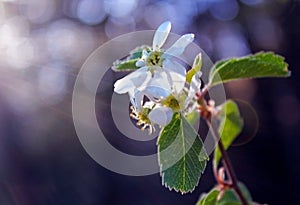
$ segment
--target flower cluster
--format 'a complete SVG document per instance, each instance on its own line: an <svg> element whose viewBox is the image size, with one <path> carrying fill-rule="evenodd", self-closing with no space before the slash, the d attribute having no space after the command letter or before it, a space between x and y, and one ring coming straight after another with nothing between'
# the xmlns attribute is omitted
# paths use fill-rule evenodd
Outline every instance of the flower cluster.
<svg viewBox="0 0 300 205"><path fill-rule="evenodd" d="M137 121L137 125L142 126L142 130L149 128L150 133L153 131L155 123L156 124L162 127L170 123L174 112L179 112L186 114L194 109L196 104L195 97L196 93L199 91L201 83L201 72L199 71L195 73L189 83L187 80L185 67L175 60L178 57L183 53L185 49L194 40L194 34L186 34L182 36L169 48L165 50L162 47L167 39L171 29L171 24L168 20L159 26L154 35L152 47L143 49L140 57L135 64L138 69L121 79L116 81L114 85L114 91L119 94L129 93L131 105L131 112L130 116Z"/></svg>

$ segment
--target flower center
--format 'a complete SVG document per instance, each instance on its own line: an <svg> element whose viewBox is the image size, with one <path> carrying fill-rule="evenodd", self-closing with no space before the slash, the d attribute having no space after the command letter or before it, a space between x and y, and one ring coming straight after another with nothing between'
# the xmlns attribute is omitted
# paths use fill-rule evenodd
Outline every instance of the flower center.
<svg viewBox="0 0 300 205"><path fill-rule="evenodd" d="M130 116L131 117L137 121L136 125L139 126L141 126L141 130L145 130L147 127L149 130L149 134L151 134L154 128L151 123L150 119L148 117L149 112L150 114L151 109L149 108L143 108L139 111L137 112L134 108L133 106L130 107L131 111Z"/></svg>
<svg viewBox="0 0 300 205"><path fill-rule="evenodd" d="M162 67L162 63L163 59L161 56L161 52L157 51L154 51L150 53L148 58L147 61L147 65L152 66L158 66Z"/></svg>
<svg viewBox="0 0 300 205"><path fill-rule="evenodd" d="M151 109L149 108L142 108L140 112L137 113L137 115L140 121L144 122L144 124L151 124L151 122L148 117L149 112L150 114Z"/></svg>
<svg viewBox="0 0 300 205"><path fill-rule="evenodd" d="M165 106L170 108L175 112L181 111L180 110L180 105L178 101L173 95L169 95L169 96L161 101L161 103Z"/></svg>

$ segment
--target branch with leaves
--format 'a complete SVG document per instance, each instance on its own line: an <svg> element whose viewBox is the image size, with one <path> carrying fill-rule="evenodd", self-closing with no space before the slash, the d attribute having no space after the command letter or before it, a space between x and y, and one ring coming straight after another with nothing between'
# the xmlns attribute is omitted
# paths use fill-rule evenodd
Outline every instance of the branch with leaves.
<svg viewBox="0 0 300 205"><path fill-rule="evenodd" d="M262 52L240 58L235 58L219 61L211 68L208 84L202 86L201 75L202 59L200 54L196 56L192 68L187 72L185 67L176 60L194 39L194 34L185 34L174 43L171 47L166 49L162 48L171 29L171 22L165 22L159 26L154 35L152 46L143 46L131 51L125 60L116 60L112 67L114 71L130 71L132 72L114 83L114 92L121 94L126 94L130 95L131 111L130 116L137 121L137 125L143 130L148 129L149 134L158 127L161 129L157 142L160 170L163 183L167 188L183 193L192 192L198 184L202 173L205 171L207 162L209 158L199 134L193 129L193 124L199 117L205 120L217 145L213 157L213 169L217 184L210 192L201 195L197 205L254 204L250 194L245 185L238 181L237 177L227 154L227 150L243 129L243 121L236 103L230 99L217 107L213 99L209 99L208 90L219 84L239 79L269 77L286 77L290 75L283 57L270 52Z"/></svg>

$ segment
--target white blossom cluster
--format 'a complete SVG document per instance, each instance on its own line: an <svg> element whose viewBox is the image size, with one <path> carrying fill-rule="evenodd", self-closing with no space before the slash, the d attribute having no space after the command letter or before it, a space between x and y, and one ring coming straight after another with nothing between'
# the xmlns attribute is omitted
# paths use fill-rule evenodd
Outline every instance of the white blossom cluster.
<svg viewBox="0 0 300 205"><path fill-rule="evenodd" d="M116 81L114 85L114 91L119 94L129 93L131 104L131 117L138 121L137 125L142 126L142 130L148 128L150 133L153 131L155 123L156 124L163 127L169 124L172 118L174 112L181 112L186 114L195 108L196 106L195 94L200 90L201 82L201 71L197 72L192 78L191 82L187 84L186 77L187 73L185 67L179 63L175 61L175 58L180 56L188 45L194 40L194 34L186 34L182 36L169 48L165 50L162 48L171 30L171 23L168 21L161 24L156 31L154 35L152 48L143 50L141 58L135 63L138 69L121 79Z"/></svg>

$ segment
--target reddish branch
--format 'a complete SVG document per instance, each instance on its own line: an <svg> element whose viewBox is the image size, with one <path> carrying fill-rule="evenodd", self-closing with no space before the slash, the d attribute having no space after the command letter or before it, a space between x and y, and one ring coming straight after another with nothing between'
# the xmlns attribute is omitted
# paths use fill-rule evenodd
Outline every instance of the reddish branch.
<svg viewBox="0 0 300 205"><path fill-rule="evenodd" d="M239 199L243 205L248 205L248 203L241 190L239 186L238 185L238 180L233 168L231 162L222 142L221 141L217 129L212 121L215 112L214 111L214 107L208 103L206 99L205 100L205 96L208 92L208 88L209 87L205 86L200 93L197 93L197 98L199 106L199 110L201 117L203 117L208 125L211 131L215 141L217 143L222 156L222 162L229 180L227 181L221 176L219 175L223 175L223 173L219 173L216 166L214 169L214 173L217 181L221 189L228 188L232 188L236 193Z"/></svg>

